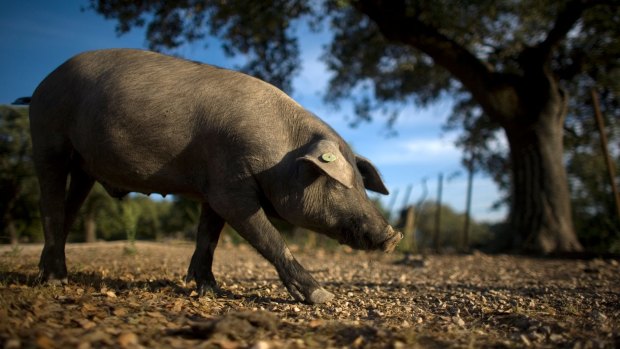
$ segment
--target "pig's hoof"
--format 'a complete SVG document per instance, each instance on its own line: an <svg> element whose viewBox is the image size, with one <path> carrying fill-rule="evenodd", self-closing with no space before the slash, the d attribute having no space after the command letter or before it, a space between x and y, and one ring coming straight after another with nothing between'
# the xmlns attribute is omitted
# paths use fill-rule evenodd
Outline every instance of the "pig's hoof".
<svg viewBox="0 0 620 349"><path fill-rule="evenodd" d="M208 294L214 294L218 292L219 288L215 279L211 272L199 274L191 265L185 280L186 284L190 283L193 279L196 283L196 291L200 298Z"/></svg>
<svg viewBox="0 0 620 349"><path fill-rule="evenodd" d="M59 278L52 274L45 275L44 273L40 273L37 277L37 281L41 283L53 286L60 286L68 284L68 280L67 276Z"/></svg>
<svg viewBox="0 0 620 349"><path fill-rule="evenodd" d="M66 277L64 278L58 279L56 278L48 280L48 284L56 286L68 285L68 278Z"/></svg>
<svg viewBox="0 0 620 349"><path fill-rule="evenodd" d="M307 301L311 304L316 304L325 303L330 301L334 298L334 294L331 293L322 288L318 288L312 292L308 300Z"/></svg>
<svg viewBox="0 0 620 349"><path fill-rule="evenodd" d="M199 297L203 297L207 295L213 295L217 294L220 290L217 284L200 284L202 285L198 285L196 290L199 296Z"/></svg>

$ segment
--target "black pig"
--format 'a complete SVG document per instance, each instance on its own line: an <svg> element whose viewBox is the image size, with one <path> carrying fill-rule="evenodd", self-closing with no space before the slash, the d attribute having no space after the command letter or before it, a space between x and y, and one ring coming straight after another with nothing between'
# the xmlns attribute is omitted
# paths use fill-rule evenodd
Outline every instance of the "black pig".
<svg viewBox="0 0 620 349"><path fill-rule="evenodd" d="M284 285L295 299L312 303L327 302L333 297L293 257L279 233L269 221L268 216L278 217L296 225L325 234L356 249L379 249L388 252L394 249L403 234L394 231L367 197L365 189L388 194L378 172L368 160L354 154L337 133L274 86L241 73L145 51L125 49L113 49L88 52L75 56L56 69L38 86L31 100L30 115L34 159L41 190L41 215L46 236L39 266L43 280L66 282L67 274L64 249L68 230L85 198L96 181L100 182L112 196L121 197L129 192L176 194L199 200L202 204L196 247L188 271L187 280L195 279L200 295L217 286L211 269L214 251L223 225L227 222L258 251L274 265Z"/></svg>

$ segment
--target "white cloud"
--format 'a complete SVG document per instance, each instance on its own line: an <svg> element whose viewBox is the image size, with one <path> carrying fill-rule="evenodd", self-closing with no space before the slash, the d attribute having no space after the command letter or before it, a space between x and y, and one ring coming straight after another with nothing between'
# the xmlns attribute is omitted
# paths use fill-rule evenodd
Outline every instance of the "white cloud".
<svg viewBox="0 0 620 349"><path fill-rule="evenodd" d="M424 138L394 141L389 141L382 144L375 144L372 154L373 161L379 166L384 166L410 164L419 166L424 164L433 165L458 163L462 152L454 145L454 140L447 137L442 138Z"/></svg>
<svg viewBox="0 0 620 349"><path fill-rule="evenodd" d="M454 154L457 150L452 141L437 139L421 139L419 140L413 140L408 142L404 145L407 150L413 153L420 154L424 154L424 156L441 156L450 155Z"/></svg>

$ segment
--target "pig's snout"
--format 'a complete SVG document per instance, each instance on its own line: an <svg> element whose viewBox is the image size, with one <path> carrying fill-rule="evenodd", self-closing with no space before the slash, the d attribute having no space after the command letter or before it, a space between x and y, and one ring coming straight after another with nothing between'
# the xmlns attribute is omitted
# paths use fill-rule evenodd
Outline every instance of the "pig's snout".
<svg viewBox="0 0 620 349"><path fill-rule="evenodd" d="M381 244L381 248L385 253L389 253L393 251L404 236L402 232L396 231L390 226L389 227L388 225L386 235L389 237Z"/></svg>

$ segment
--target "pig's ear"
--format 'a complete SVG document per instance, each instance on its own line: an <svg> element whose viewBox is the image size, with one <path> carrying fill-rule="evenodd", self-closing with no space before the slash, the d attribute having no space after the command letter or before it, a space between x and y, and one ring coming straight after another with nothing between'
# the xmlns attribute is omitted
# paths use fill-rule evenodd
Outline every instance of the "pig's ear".
<svg viewBox="0 0 620 349"><path fill-rule="evenodd" d="M324 173L334 179L348 188L352 188L354 186L355 174L351 164L349 163L341 153L339 149L338 144L332 141L322 140L313 143L306 155L302 156L298 160L306 161L315 166Z"/></svg>
<svg viewBox="0 0 620 349"><path fill-rule="evenodd" d="M386 195L390 194L385 186L378 171L372 163L367 159L356 154L356 164L362 176L364 185L366 189L379 193Z"/></svg>

